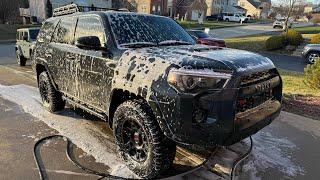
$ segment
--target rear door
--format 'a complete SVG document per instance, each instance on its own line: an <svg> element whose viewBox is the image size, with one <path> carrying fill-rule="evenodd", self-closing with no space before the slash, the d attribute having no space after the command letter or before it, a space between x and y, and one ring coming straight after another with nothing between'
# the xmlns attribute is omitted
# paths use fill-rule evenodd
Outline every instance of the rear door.
<svg viewBox="0 0 320 180"><path fill-rule="evenodd" d="M76 97L77 90L76 87L76 77L74 69L74 65L76 61L75 57L71 57L68 52L73 48L74 40L74 32L77 20L77 17L63 17L60 21L55 30L52 40L46 53L52 55L52 59L49 64L49 69L51 69L56 83L60 91L61 91L71 97Z"/></svg>
<svg viewBox="0 0 320 180"><path fill-rule="evenodd" d="M107 39L109 32L106 37L106 31L102 22L99 16L91 15L87 16L81 16L79 17L75 33L75 39L82 37L89 36L96 36L99 38L101 45L101 50L83 49L76 47L73 49L74 55L72 56L77 56L77 64L76 69L77 81L76 79L79 94L78 95L79 99L86 104L97 109L106 110L107 106L108 98L110 93L113 74L113 70L115 66L115 62L109 55L106 51L107 47L106 46Z"/></svg>

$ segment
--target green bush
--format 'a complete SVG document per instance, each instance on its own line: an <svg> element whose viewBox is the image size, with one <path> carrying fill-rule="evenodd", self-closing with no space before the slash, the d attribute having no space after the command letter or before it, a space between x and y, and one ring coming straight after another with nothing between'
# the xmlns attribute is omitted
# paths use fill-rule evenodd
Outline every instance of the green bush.
<svg viewBox="0 0 320 180"><path fill-rule="evenodd" d="M305 69L305 81L308 86L313 89L320 89L320 59L316 61L315 64L311 65L307 65L307 67Z"/></svg>
<svg viewBox="0 0 320 180"><path fill-rule="evenodd" d="M287 32L283 34L287 43L290 45L296 46L300 45L303 41L303 37L302 37L301 33L298 32L298 31L291 29L289 29L288 32Z"/></svg>
<svg viewBox="0 0 320 180"><path fill-rule="evenodd" d="M284 37L282 36L273 36L269 38L266 41L265 46L267 50L273 50L280 49L284 47Z"/></svg>
<svg viewBox="0 0 320 180"><path fill-rule="evenodd" d="M314 35L311 39L311 43L314 44L319 44L320 42L320 34L318 34Z"/></svg>

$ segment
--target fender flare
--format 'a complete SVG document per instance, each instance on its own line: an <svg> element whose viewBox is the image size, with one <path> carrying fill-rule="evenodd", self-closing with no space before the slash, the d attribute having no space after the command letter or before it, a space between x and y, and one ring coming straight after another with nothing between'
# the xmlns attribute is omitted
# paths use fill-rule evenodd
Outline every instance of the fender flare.
<svg viewBox="0 0 320 180"><path fill-rule="evenodd" d="M46 72L48 72L49 79L50 79L52 83L54 88L58 91L57 85L56 84L52 76L48 67L47 62L46 60L37 58L34 63L34 69L37 75L37 85L39 80L37 69L38 64L39 65L43 66Z"/></svg>

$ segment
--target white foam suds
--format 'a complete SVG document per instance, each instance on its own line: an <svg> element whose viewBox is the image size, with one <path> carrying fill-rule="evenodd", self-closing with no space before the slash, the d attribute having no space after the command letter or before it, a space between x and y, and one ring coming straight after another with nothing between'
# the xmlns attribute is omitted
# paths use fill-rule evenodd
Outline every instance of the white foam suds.
<svg viewBox="0 0 320 180"><path fill-rule="evenodd" d="M43 108L38 90L34 87L23 85L6 86L0 85L0 96L5 99L20 105L25 112L30 114L36 118L46 123L47 125L56 130L62 135L68 137L71 141L88 154L93 156L97 162L105 164L110 167L110 171L112 175L120 176L124 177L137 178L131 171L124 166L121 160L114 151L115 147L114 148L115 144L107 140L112 138L107 134L102 132L98 127L94 125L89 121L85 120L81 117L76 115L72 112L67 110L62 112L59 114L54 114L50 113ZM104 142L98 140L101 138L97 138L97 136L107 139Z"/></svg>

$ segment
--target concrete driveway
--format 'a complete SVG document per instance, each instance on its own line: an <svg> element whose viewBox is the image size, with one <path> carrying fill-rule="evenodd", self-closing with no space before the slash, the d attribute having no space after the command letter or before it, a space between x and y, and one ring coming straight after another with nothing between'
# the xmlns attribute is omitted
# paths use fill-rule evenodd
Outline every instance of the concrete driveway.
<svg viewBox="0 0 320 180"><path fill-rule="evenodd" d="M116 153L112 133L105 123L93 117L89 117L69 108L56 114L50 114L43 109L37 88L35 88L35 80L26 68L22 69L13 65L0 66L0 153L0 174L3 179L37 179L38 171L33 160L32 150L34 143L39 139L48 135L59 133L68 137L77 145L76 156L84 165L106 172L127 177L136 177L124 167ZM238 179L318 179L320 172L318 168L320 164L320 155L318 151L320 147L320 121L311 119L285 112L282 112L280 117L275 120L272 124L257 134L253 136L254 147L250 156L240 167L237 172ZM97 176L88 175L72 165L65 157L65 141L50 141L45 144L41 152L48 176L52 179L98 179ZM206 168L202 168L170 179L223 179ZM183 166L179 165L174 171L179 172L193 167L188 162ZM221 154L219 160L227 160L233 157L233 152ZM177 159L178 162L186 162L186 159ZM248 140L244 140L243 144L248 144ZM182 157L178 154L177 158Z"/></svg>

